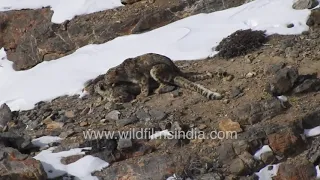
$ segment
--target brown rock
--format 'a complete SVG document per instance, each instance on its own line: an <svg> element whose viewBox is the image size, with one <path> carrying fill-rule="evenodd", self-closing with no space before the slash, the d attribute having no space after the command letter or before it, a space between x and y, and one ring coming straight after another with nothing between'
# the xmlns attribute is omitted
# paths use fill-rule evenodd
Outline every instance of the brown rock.
<svg viewBox="0 0 320 180"><path fill-rule="evenodd" d="M308 20L307 20L306 24L309 26L319 27L320 25L320 8L318 8L316 9L311 11L311 13Z"/></svg>
<svg viewBox="0 0 320 180"><path fill-rule="evenodd" d="M303 162L301 165L301 162L298 162L293 164L285 163L280 164L277 175L274 179L277 180L310 180L316 177L316 171L312 163L308 162Z"/></svg>
<svg viewBox="0 0 320 180"><path fill-rule="evenodd" d="M279 96L287 93L291 90L292 90L298 78L299 74L298 70L296 67L292 67L290 68L286 67L284 68L279 70L271 77L270 78L266 86L267 91L271 94Z"/></svg>
<svg viewBox="0 0 320 180"><path fill-rule="evenodd" d="M276 157L274 156L273 152L264 152L266 153L262 153L261 156L261 160L266 164L272 164L276 161Z"/></svg>
<svg viewBox="0 0 320 180"><path fill-rule="evenodd" d="M245 164L240 158L236 158L235 161L234 159L230 165L229 169L231 173L236 175L240 175L244 174L247 170Z"/></svg>
<svg viewBox="0 0 320 180"><path fill-rule="evenodd" d="M81 121L83 122L80 122L79 126L80 124L80 127L88 126L90 124L86 121Z"/></svg>
<svg viewBox="0 0 320 180"><path fill-rule="evenodd" d="M245 164L248 168L249 173L250 172L253 172L255 167L256 169L258 164L257 162L249 152L246 151L244 152L240 155L238 156Z"/></svg>
<svg viewBox="0 0 320 180"><path fill-rule="evenodd" d="M40 161L36 160L32 158L20 158L23 157L19 152L11 148L1 148L0 151L0 157L2 157L0 163L0 179L3 180L12 180L16 179L31 180L46 180L47 178L46 172L44 170Z"/></svg>
<svg viewBox="0 0 320 180"><path fill-rule="evenodd" d="M243 105L236 109L233 113L233 119L238 122L242 125L250 125L255 124L261 121L270 119L284 112L288 107L283 105L285 105L285 104L276 98L272 98L261 101L250 103Z"/></svg>
<svg viewBox="0 0 320 180"><path fill-rule="evenodd" d="M64 125L65 124L61 122L57 122L53 121L52 122L47 124L46 128L49 130L61 129Z"/></svg>
<svg viewBox="0 0 320 180"><path fill-rule="evenodd" d="M198 130L203 130L207 128L207 125L205 124L200 124L198 128L200 129Z"/></svg>
<svg viewBox="0 0 320 180"><path fill-rule="evenodd" d="M240 140L233 142L233 146L234 152L238 155L242 154L244 152L249 150L250 148L250 146L248 142L244 140Z"/></svg>
<svg viewBox="0 0 320 180"><path fill-rule="evenodd" d="M51 119L52 115L51 115L47 117L41 122L46 125L52 123L53 121L52 117Z"/></svg>
<svg viewBox="0 0 320 180"><path fill-rule="evenodd" d="M235 157L236 157L236 155L233 148L232 143L224 143L220 146L216 148L218 149L216 150L219 156L219 160L225 163L230 163L231 160Z"/></svg>
<svg viewBox="0 0 320 180"><path fill-rule="evenodd" d="M241 132L243 131L238 122L235 122L230 119L226 119L228 120L223 120L219 122L219 128L221 131L228 132L228 131L231 132L229 131L236 132Z"/></svg>
<svg viewBox="0 0 320 180"><path fill-rule="evenodd" d="M0 48L5 47L5 49L9 50L14 49L18 46L18 43L21 37L30 31L35 27L44 23L49 22L51 21L51 17L53 13L54 12L49 9L51 8L41 8L43 9L29 10L16 10L12 11L0 12Z"/></svg>
<svg viewBox="0 0 320 180"><path fill-rule="evenodd" d="M75 115L74 111L66 111L65 114L66 117L71 118L75 117Z"/></svg>
<svg viewBox="0 0 320 180"><path fill-rule="evenodd" d="M83 157L85 156L83 155L71 155L73 156L64 157L61 159L61 163L65 165L67 165L73 163L77 161Z"/></svg>
<svg viewBox="0 0 320 180"><path fill-rule="evenodd" d="M279 155L283 155L285 156L299 152L299 150L303 149L304 145L304 143L299 133L300 132L295 132L292 128L288 128L279 132L268 135L269 145L275 154Z"/></svg>

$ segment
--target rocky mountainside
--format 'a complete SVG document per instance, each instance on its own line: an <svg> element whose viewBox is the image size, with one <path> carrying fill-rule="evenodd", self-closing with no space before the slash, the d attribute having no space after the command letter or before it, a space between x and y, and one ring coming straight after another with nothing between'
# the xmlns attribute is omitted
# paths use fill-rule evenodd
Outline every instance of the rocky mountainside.
<svg viewBox="0 0 320 180"><path fill-rule="evenodd" d="M222 72L210 79L199 82L211 89L218 89L225 97L221 100L208 100L196 93L178 88L171 92L158 95L152 95L142 101L119 103L104 102L99 96L92 95L82 96L61 96L49 102L39 102L34 109L23 111L12 111L4 103L0 108L0 180L43 180L48 178L43 165L33 157L45 149L56 146L55 153L69 150L74 148L93 147L84 154L65 157L61 159L61 164L71 164L82 158L85 154L94 156L108 162L110 166L92 174L100 179L105 180L127 179L132 180L162 180L173 176L177 179L216 180L248 180L259 179L255 173L266 167L265 171L272 171L272 168L279 168L275 180L315 180L317 173L315 168L320 162L320 138L305 130L320 126L320 115L319 102L320 78L318 74L320 70L320 9L313 9L307 24L311 29L300 35L273 35L256 50L228 58L218 55L208 59L192 61L175 61L184 72ZM194 14L211 12L240 5L246 1L188 0L184 1L172 0L134 1L127 0L122 7L77 17L62 24L54 24L49 21L53 11L48 8L30 10L0 12L0 46L5 48L9 59L13 61L15 70L29 69L41 62L55 59L69 54L90 43L103 43L122 35L145 32ZM173 139L151 139L148 133L141 139L131 138L123 139L116 133L115 138L89 139L85 138L83 133L89 130L110 132L126 132L137 133L133 129L148 129L149 131L178 130L185 132L194 130L203 132L207 135L213 132L237 132L237 137L225 138L188 139L183 136ZM43 136L59 136L61 140L40 148L33 144L31 140ZM310 8L315 6L314 1L299 1L294 5L296 9ZM263 152L257 159L255 152L268 145L272 151ZM74 179L65 174L55 179ZM231 48L226 42L225 49ZM281 163L279 166L267 166Z"/></svg>

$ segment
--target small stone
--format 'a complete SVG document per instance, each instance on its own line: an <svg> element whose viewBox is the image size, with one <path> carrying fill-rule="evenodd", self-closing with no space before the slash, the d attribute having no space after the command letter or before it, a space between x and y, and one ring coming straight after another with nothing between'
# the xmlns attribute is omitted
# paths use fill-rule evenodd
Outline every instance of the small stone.
<svg viewBox="0 0 320 180"><path fill-rule="evenodd" d="M182 92L178 90L174 90L176 91L173 91L170 93L173 98L174 98L178 97L182 95Z"/></svg>
<svg viewBox="0 0 320 180"><path fill-rule="evenodd" d="M81 121L83 122L80 122L79 126L80 124L80 127L88 126L90 124L86 121Z"/></svg>
<svg viewBox="0 0 320 180"><path fill-rule="evenodd" d="M223 143L221 146L217 147L217 149L216 150L219 156L219 159L221 162L228 163L235 157L236 157L236 155L234 151L233 147L231 143Z"/></svg>
<svg viewBox="0 0 320 180"><path fill-rule="evenodd" d="M117 110L124 109L124 105L121 103L117 103L109 102L105 104L104 108L109 111L112 110Z"/></svg>
<svg viewBox="0 0 320 180"><path fill-rule="evenodd" d="M114 110L110 112L106 115L106 117L104 118L114 120L119 120L119 117L121 113L117 110Z"/></svg>
<svg viewBox="0 0 320 180"><path fill-rule="evenodd" d="M232 75L228 75L222 79L225 81L232 81L234 78L234 76Z"/></svg>
<svg viewBox="0 0 320 180"><path fill-rule="evenodd" d="M223 120L219 122L219 128L221 131L228 132L232 131L235 132L241 132L243 131L238 122L235 122L230 119L225 119L227 120Z"/></svg>
<svg viewBox="0 0 320 180"><path fill-rule="evenodd" d="M123 149L132 147L132 143L131 139L119 139L117 148L120 150L121 149Z"/></svg>
<svg viewBox="0 0 320 180"><path fill-rule="evenodd" d="M311 79L306 79L300 84L293 89L293 93L295 94L299 94L311 92L316 92L320 90L320 79L316 78L309 78Z"/></svg>
<svg viewBox="0 0 320 180"><path fill-rule="evenodd" d="M223 102L225 104L227 104L231 101L228 99L224 99Z"/></svg>
<svg viewBox="0 0 320 180"><path fill-rule="evenodd" d="M255 167L256 169L258 164L257 162L254 158L249 152L245 151L243 153L238 156L244 163L246 166L247 168L248 166L248 171L252 172L252 170L253 172Z"/></svg>
<svg viewBox="0 0 320 180"><path fill-rule="evenodd" d="M159 110L151 109L149 112L150 115L152 120L159 121L164 120L166 118L167 114L164 112Z"/></svg>
<svg viewBox="0 0 320 180"><path fill-rule="evenodd" d="M65 115L67 118L71 118L75 117L75 115L74 111L67 111L66 110Z"/></svg>
<svg viewBox="0 0 320 180"><path fill-rule="evenodd" d="M246 78L251 78L257 75L256 74L255 72L250 72L246 74Z"/></svg>
<svg viewBox="0 0 320 180"><path fill-rule="evenodd" d="M4 105L3 103L0 107L0 127L1 129L5 127L6 126L8 122L12 120L12 113L8 105L4 103Z"/></svg>
<svg viewBox="0 0 320 180"><path fill-rule="evenodd" d="M248 151L250 148L250 146L248 142L244 140L241 140L233 142L233 148L236 154L239 155L246 151Z"/></svg>
<svg viewBox="0 0 320 180"><path fill-rule="evenodd" d="M62 164L67 165L73 163L77 161L86 155L78 154L80 155L74 155L66 157L62 157L60 161Z"/></svg>
<svg viewBox="0 0 320 180"><path fill-rule="evenodd" d="M122 119L120 119L116 121L116 123L117 125L122 127L130 124L133 124L139 121L139 119L135 116L133 116L128 118Z"/></svg>
<svg viewBox="0 0 320 180"><path fill-rule="evenodd" d="M100 123L105 123L109 121L106 119L102 119L101 118Z"/></svg>
<svg viewBox="0 0 320 180"><path fill-rule="evenodd" d="M317 6L320 3L316 0L296 0L292 6L292 8L298 10L307 9L311 9Z"/></svg>
<svg viewBox="0 0 320 180"><path fill-rule="evenodd" d="M80 115L84 115L88 114L91 108L89 107L87 107L83 109L80 113Z"/></svg>
<svg viewBox="0 0 320 180"><path fill-rule="evenodd" d="M276 157L274 156L273 152L264 152L266 153L262 153L260 157L261 157L262 162L264 162L264 164L268 164L266 165L272 164L276 161Z"/></svg>
<svg viewBox="0 0 320 180"><path fill-rule="evenodd" d="M233 89L232 87L231 94L231 98L238 98L242 96L243 96L244 93L243 92L242 88L238 87L234 87Z"/></svg>
<svg viewBox="0 0 320 180"><path fill-rule="evenodd" d="M57 122L53 121L52 122L46 125L46 129L50 130L61 129L64 125L65 124L61 122Z"/></svg>
<svg viewBox="0 0 320 180"><path fill-rule="evenodd" d="M70 129L69 130L61 132L61 135L60 133L59 137L64 139L71 136L71 135L75 134L74 130Z"/></svg>
<svg viewBox="0 0 320 180"><path fill-rule="evenodd" d="M252 63L252 61L256 58L251 54L249 54L245 56L245 61L248 63Z"/></svg>
<svg viewBox="0 0 320 180"><path fill-rule="evenodd" d="M151 119L150 115L142 109L139 110L135 113L137 118L142 121L150 121Z"/></svg>
<svg viewBox="0 0 320 180"><path fill-rule="evenodd" d="M293 28L294 26L294 24L290 23L291 24L287 24L287 28Z"/></svg>
<svg viewBox="0 0 320 180"><path fill-rule="evenodd" d="M42 121L42 123L46 125L51 123L52 121L53 123L53 119L51 117L54 115L51 115L49 116Z"/></svg>
<svg viewBox="0 0 320 180"><path fill-rule="evenodd" d="M179 122L177 121L176 121L172 123L171 127L171 131L181 131L182 129L182 128Z"/></svg>
<svg viewBox="0 0 320 180"><path fill-rule="evenodd" d="M229 169L232 174L239 175L243 175L246 170L246 167L244 163L240 158L237 158L231 162Z"/></svg>
<svg viewBox="0 0 320 180"><path fill-rule="evenodd" d="M205 124L200 124L198 128L200 129L198 130L203 130L207 128L207 125Z"/></svg>

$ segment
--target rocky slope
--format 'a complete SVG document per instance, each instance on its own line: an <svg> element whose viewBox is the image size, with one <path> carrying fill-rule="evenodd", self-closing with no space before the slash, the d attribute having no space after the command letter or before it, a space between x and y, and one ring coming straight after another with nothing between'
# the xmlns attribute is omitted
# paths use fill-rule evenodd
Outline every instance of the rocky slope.
<svg viewBox="0 0 320 180"><path fill-rule="evenodd" d="M105 180L122 179L152 179L157 180L164 179L175 174L177 178L186 179L214 180L233 179L249 180L258 178L253 174L267 165L281 163L275 180L315 180L316 172L314 167L319 164L320 155L318 150L320 142L319 137L306 137L303 131L320 125L319 93L320 81L317 74L320 68L319 11L314 9L308 23L311 27L310 31L294 36L286 36L272 35L264 46L251 53L229 59L217 57L194 61L177 61L176 64L184 71L198 72L213 71L221 71L231 75L217 77L199 82L210 88L224 93L225 99L218 101L210 101L195 93L182 89L177 89L172 92L159 95L152 95L143 102L136 102L119 104L103 103L99 97L90 95L80 98L76 96L65 96L57 98L50 102L39 102L33 110L12 112L4 105L0 108L0 127L3 131L0 135L0 179L46 179L47 176L40 162L32 158L42 150L32 145L31 139L46 135L63 137L62 142L49 145L58 147L55 152L90 146L93 150L85 152L111 163L111 166L93 174ZM16 69L27 69L44 60L49 60L71 53L78 48L89 43L102 43L123 34L136 33L155 28L189 15L201 12L208 12L237 5L241 2L229 1L222 6L221 2L211 1L174 1L156 0L155 2L143 1L117 9L78 17L62 25L51 24L49 17L53 14L48 9L7 12L0 15L2 35L0 39L0 45L6 48L9 56L15 63ZM89 129L105 131L131 131L132 129L149 128L153 130L178 129L183 131L200 130L208 134L214 131L238 131L237 138L207 139L184 139L164 140L158 139L150 140L148 136L142 139L111 139L89 140L84 138L83 133ZM273 152L262 153L260 161L254 158L254 153L265 145L269 145ZM74 156L63 159L64 163L71 164L83 156ZM32 19L31 23L16 23L15 19L25 22L23 18ZM282 101L275 97L281 94L287 97L288 101ZM39 49L35 54L29 53L32 47ZM35 36L33 47L26 45ZM147 16L146 12L158 12L153 16ZM66 42L61 40L58 35L69 38ZM170 13L166 17L162 13ZM109 29L103 33L107 25ZM93 37L99 32L99 37ZM22 59L26 54L28 58ZM213 6L205 6L206 3ZM48 31L43 30L50 27Z"/></svg>

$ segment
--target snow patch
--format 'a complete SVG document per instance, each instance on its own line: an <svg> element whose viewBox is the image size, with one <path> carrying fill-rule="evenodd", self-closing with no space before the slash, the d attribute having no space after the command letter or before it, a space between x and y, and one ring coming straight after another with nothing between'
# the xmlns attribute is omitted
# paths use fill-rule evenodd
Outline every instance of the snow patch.
<svg viewBox="0 0 320 180"><path fill-rule="evenodd" d="M72 149L68 151L64 151L56 153L53 153L54 148L50 148L47 150L42 150L37 156L33 157L41 162L49 178L55 178L66 174L70 175L75 176L77 180L97 180L98 178L91 175L92 172L99 171L108 166L110 164L96 157L88 155L80 159L73 163L66 165L62 164L61 161L62 158L74 155L80 155L85 153L81 150L88 150L92 148L80 148Z"/></svg>
<svg viewBox="0 0 320 180"><path fill-rule="evenodd" d="M277 96L278 99L283 102L287 102L288 100L289 99L285 96L281 95L282 96Z"/></svg>
<svg viewBox="0 0 320 180"><path fill-rule="evenodd" d="M319 179L320 179L320 169L318 164L315 168L316 168L316 178Z"/></svg>
<svg viewBox="0 0 320 180"><path fill-rule="evenodd" d="M308 137L318 136L320 133L320 126L316 126L318 127L315 127L311 129L305 129L304 132L305 136Z"/></svg>
<svg viewBox="0 0 320 180"><path fill-rule="evenodd" d="M120 0L30 0L1 0L0 7L0 11L18 10L25 9L37 9L50 6L52 11L54 11L51 21L54 23L61 23L66 20L70 20L74 17L78 15L83 15L114 8L118 7L123 6Z"/></svg>
<svg viewBox="0 0 320 180"><path fill-rule="evenodd" d="M37 138L32 140L32 144L35 146L42 148L44 147L48 147L48 144L56 142L60 142L62 139L62 138L55 136L43 136L39 138Z"/></svg>
<svg viewBox="0 0 320 180"><path fill-rule="evenodd" d="M159 131L155 133L150 136L150 139L155 139L163 137L165 138L166 137L172 137L173 135L167 130L162 130L164 131Z"/></svg>

